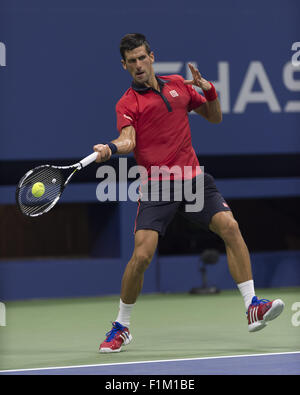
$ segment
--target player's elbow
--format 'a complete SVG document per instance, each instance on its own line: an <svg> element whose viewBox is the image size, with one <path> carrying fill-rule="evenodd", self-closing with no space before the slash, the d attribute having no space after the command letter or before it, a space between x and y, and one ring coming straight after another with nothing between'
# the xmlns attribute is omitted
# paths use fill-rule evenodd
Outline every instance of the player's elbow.
<svg viewBox="0 0 300 395"><path fill-rule="evenodd" d="M136 145L135 141L131 139L127 139L124 143L125 143L124 145L126 146L125 151L126 149L126 153L130 153L134 150Z"/></svg>
<svg viewBox="0 0 300 395"><path fill-rule="evenodd" d="M209 122L216 124L218 124L222 122L222 113L217 113L219 114L214 114L214 115L208 118Z"/></svg>
<svg viewBox="0 0 300 395"><path fill-rule="evenodd" d="M133 152L135 148L136 145L135 142L131 142L130 148L130 152Z"/></svg>
<svg viewBox="0 0 300 395"><path fill-rule="evenodd" d="M218 124L222 122L222 114L220 113L216 119L215 122L216 123Z"/></svg>

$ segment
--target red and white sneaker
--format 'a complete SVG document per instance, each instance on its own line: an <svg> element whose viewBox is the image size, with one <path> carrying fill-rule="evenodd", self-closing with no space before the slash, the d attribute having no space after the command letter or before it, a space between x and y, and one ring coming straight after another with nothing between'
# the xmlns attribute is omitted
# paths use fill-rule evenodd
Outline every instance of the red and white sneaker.
<svg viewBox="0 0 300 395"><path fill-rule="evenodd" d="M116 352L120 352L123 345L125 345L129 344L132 340L132 336L130 333L128 328L122 325L118 322L113 322L112 325L112 330L105 334L107 336L105 340L101 343L99 348L99 352L107 353Z"/></svg>
<svg viewBox="0 0 300 395"><path fill-rule="evenodd" d="M274 319L280 315L284 308L284 303L281 299L277 299L272 301L265 299L258 299L255 295L252 299L251 303L248 308L247 314L248 320L248 328L249 332L253 332L258 331L262 329L266 326L268 321L270 321Z"/></svg>

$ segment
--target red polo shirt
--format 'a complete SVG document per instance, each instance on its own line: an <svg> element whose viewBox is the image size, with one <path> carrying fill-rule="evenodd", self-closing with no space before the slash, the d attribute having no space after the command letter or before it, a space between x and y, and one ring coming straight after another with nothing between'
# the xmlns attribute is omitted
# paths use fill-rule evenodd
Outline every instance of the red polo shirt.
<svg viewBox="0 0 300 395"><path fill-rule="evenodd" d="M136 145L134 153L137 164L146 168L150 179L163 179L170 176L171 179L188 179L192 178L201 172L196 154L192 146L190 126L188 116L188 112L202 105L207 100L191 86L183 83L184 79L178 75L156 77L160 87L160 92L155 89L133 83L121 98L116 105L117 125L119 132L125 127L131 125L136 129ZM160 173L154 172L159 169Z"/></svg>

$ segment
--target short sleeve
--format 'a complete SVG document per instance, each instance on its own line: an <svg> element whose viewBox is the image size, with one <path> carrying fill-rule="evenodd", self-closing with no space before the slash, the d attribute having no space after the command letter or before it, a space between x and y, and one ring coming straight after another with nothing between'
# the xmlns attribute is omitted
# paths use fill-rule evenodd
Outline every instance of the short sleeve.
<svg viewBox="0 0 300 395"><path fill-rule="evenodd" d="M121 100L117 103L116 107L117 125L118 132L121 133L122 129L127 126L132 126L136 128L136 114L134 106L129 102L125 100Z"/></svg>
<svg viewBox="0 0 300 395"><path fill-rule="evenodd" d="M204 103L207 101L204 96L203 96L196 91L193 87L192 85L186 85L186 87L189 93L190 97L190 101L188 106L188 110L189 112L199 107Z"/></svg>

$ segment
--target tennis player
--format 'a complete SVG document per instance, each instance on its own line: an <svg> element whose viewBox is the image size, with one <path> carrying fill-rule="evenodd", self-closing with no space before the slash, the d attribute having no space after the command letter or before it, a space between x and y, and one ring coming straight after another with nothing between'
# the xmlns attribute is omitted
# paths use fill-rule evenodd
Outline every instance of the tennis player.
<svg viewBox="0 0 300 395"><path fill-rule="evenodd" d="M113 154L127 154L134 152L137 163L147 169L149 183L151 179L151 168L163 165L165 169L175 168L182 170L176 174L170 172L169 177L174 180L179 178L190 179L193 185L199 176L203 176L198 160L192 145L188 114L192 110L212 123L217 124L222 121L222 114L216 90L212 83L203 78L198 70L191 63L189 66L193 80L185 80L179 75L157 76L153 70L154 55L144 35L136 33L124 35L120 44L121 61L123 68L129 72L132 78L132 85L116 104L117 124L120 136L107 144L98 144L94 146L94 151L98 152L97 162L108 161ZM225 244L228 264L230 273L240 291L245 304L248 322L248 330L252 332L260 330L266 326L267 322L277 317L283 311L284 303L279 299L271 301L264 299L259 300L255 295L249 252L240 231L239 226L225 200L217 189L213 177L204 173L204 208L197 212L183 212L184 201L155 201L139 199L137 216L135 223L135 242L133 254L125 269L122 280L119 311L111 330L106 334L106 338L99 346L99 352L119 352L123 345L129 344L132 338L129 328L131 313L143 286L144 273L151 261L157 247L159 235L164 235L167 227L177 211L181 211L185 215L221 237ZM192 85L202 88L203 95L198 93ZM192 170L186 174L183 170L185 166Z"/></svg>

